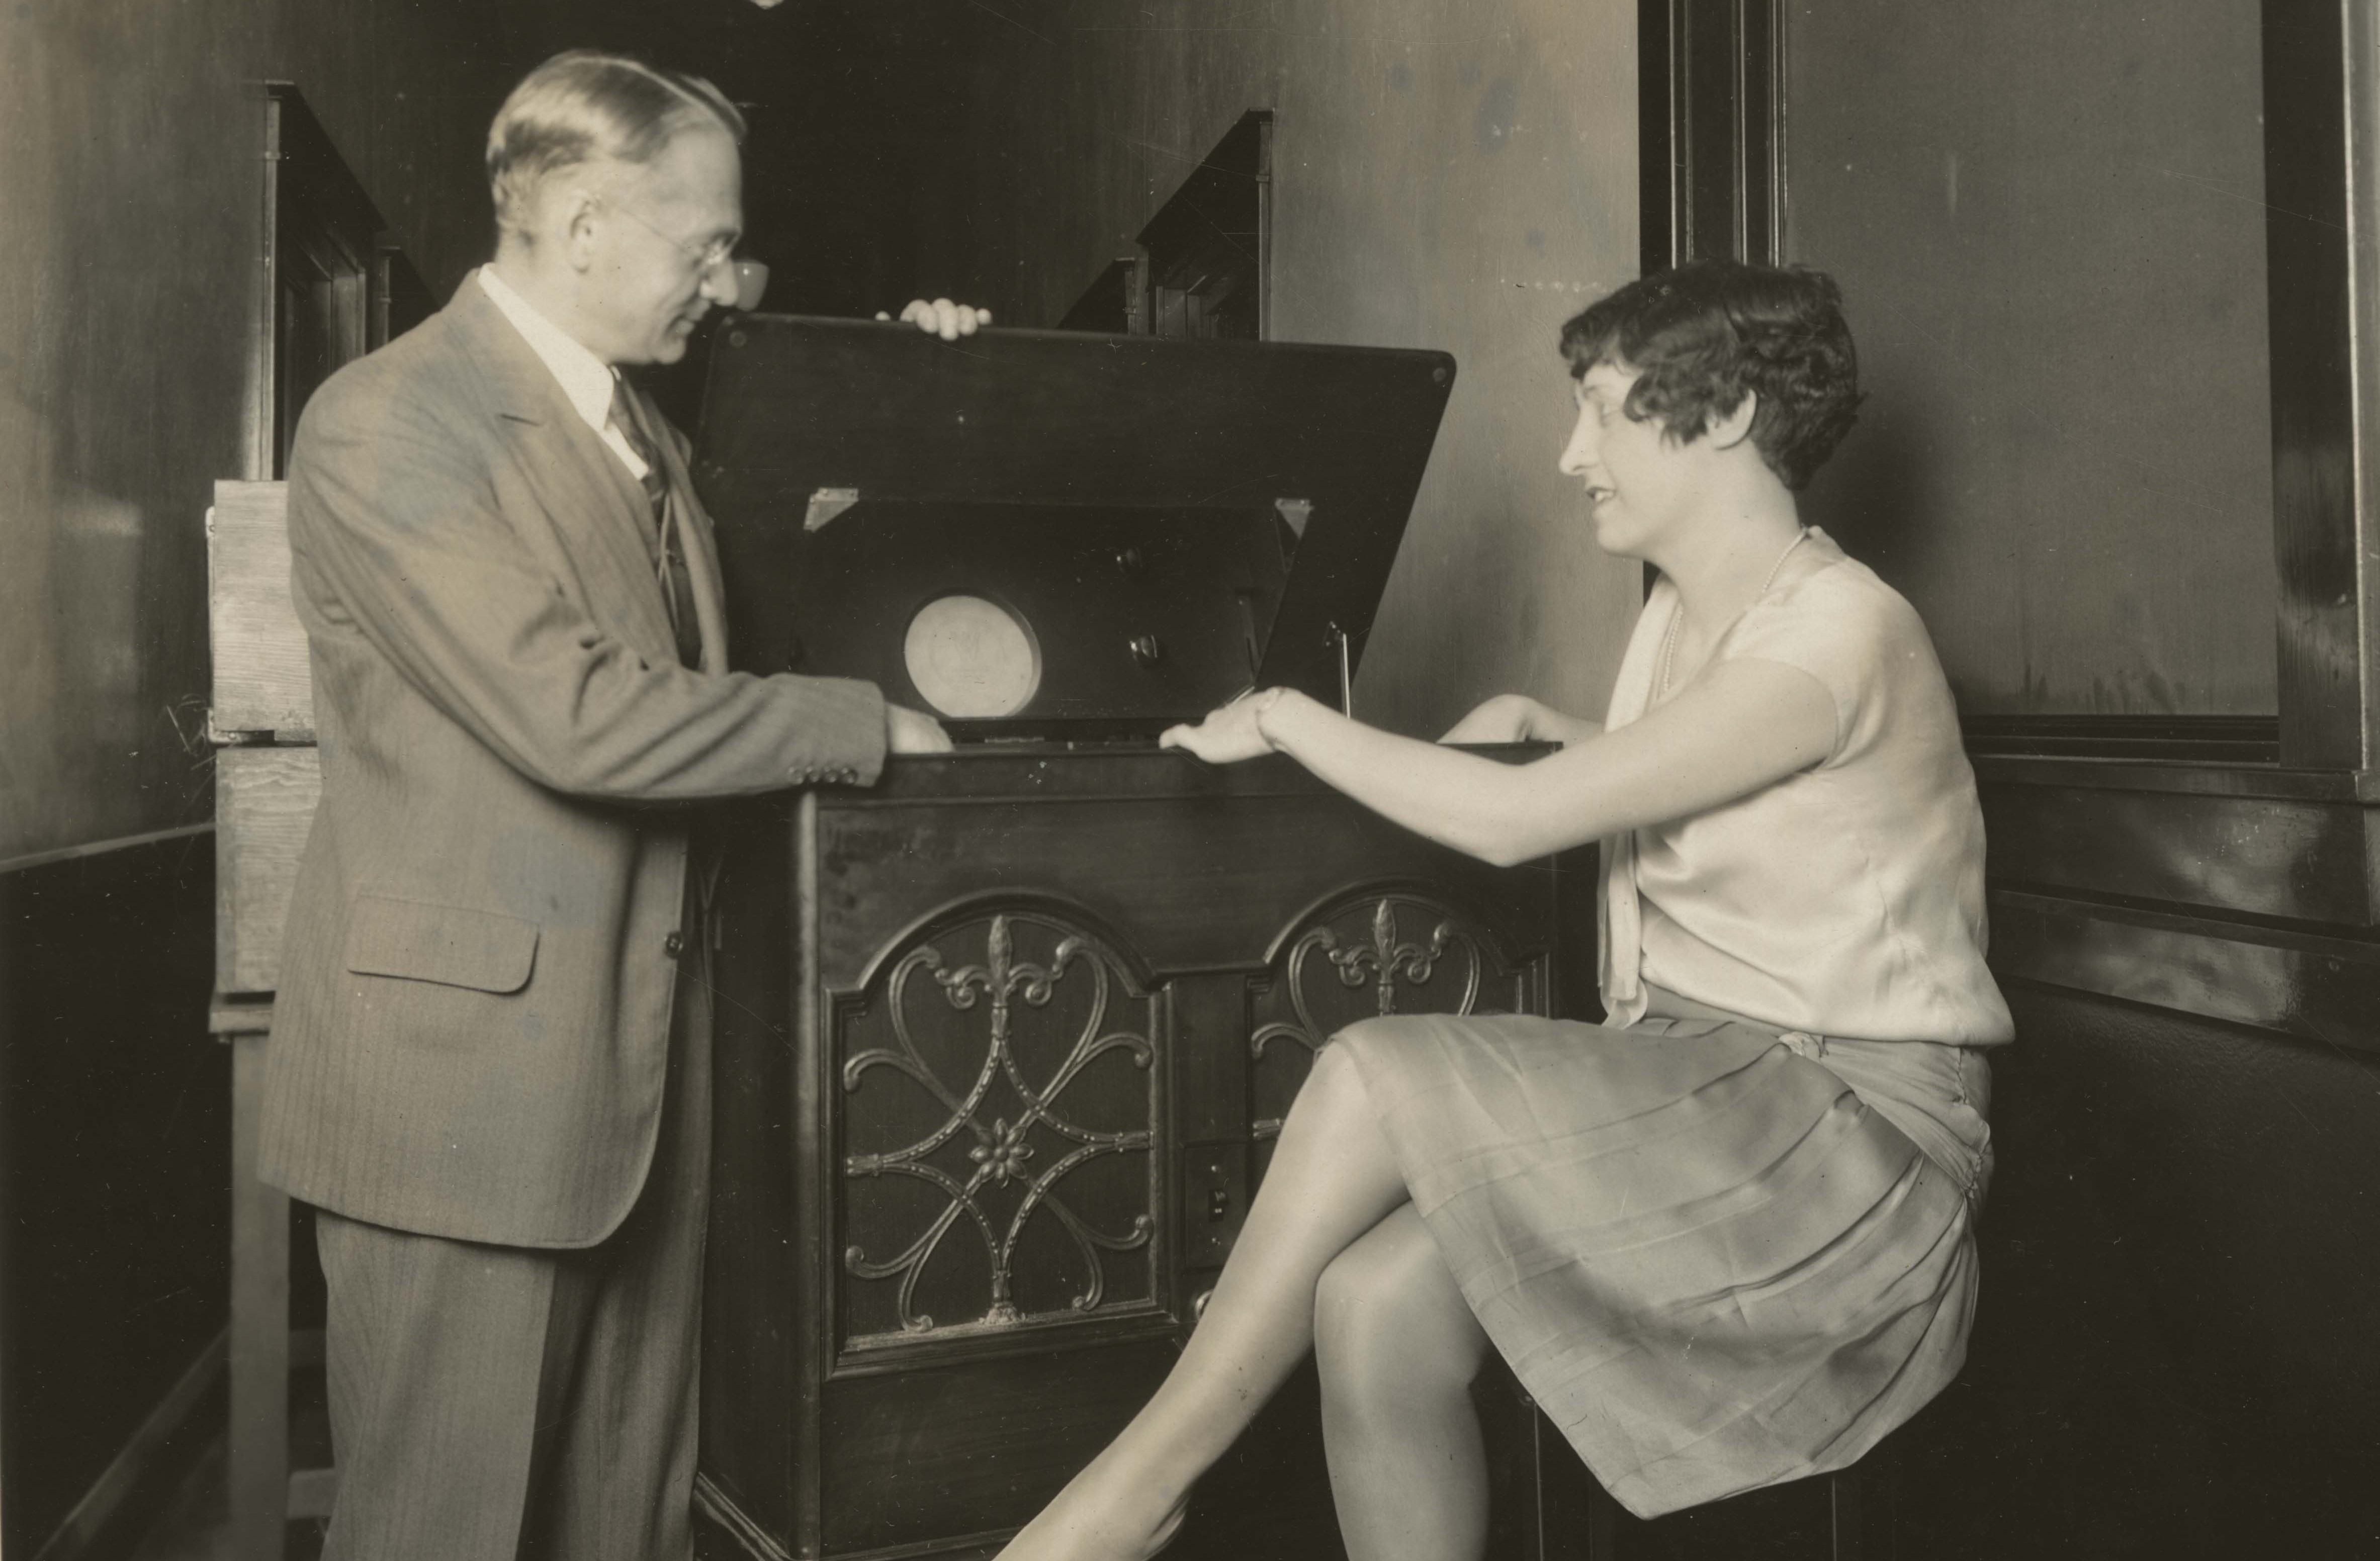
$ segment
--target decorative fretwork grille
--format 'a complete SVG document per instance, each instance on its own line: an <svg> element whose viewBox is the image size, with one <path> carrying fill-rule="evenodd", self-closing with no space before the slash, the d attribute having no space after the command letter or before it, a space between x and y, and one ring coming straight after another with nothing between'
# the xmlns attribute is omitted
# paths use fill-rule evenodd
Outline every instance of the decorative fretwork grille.
<svg viewBox="0 0 2380 1561"><path fill-rule="evenodd" d="M1250 1032L1256 1135L1273 1137L1320 1048L1337 1030L1362 1018L1404 1013L1543 1012L1543 962L1510 967L1497 951L1497 943L1477 922L1440 902L1415 894L1390 891L1344 901L1328 910L1285 948L1269 983L1260 983L1255 996L1256 1023Z"/></svg>
<svg viewBox="0 0 2380 1561"><path fill-rule="evenodd" d="M843 1333L854 1345L1012 1326L1038 1320L1084 1316L1152 1302L1159 1084L1156 1001L1136 989L1119 958L1091 936L1040 912L1012 911L976 917L933 934L901 957L839 1024L844 1148L839 1192L844 1241Z"/></svg>

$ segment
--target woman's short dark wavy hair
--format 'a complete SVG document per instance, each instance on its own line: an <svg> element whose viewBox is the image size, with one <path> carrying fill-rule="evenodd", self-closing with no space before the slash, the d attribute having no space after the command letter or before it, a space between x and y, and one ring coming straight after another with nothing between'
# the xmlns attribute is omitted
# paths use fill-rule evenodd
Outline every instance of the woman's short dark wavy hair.
<svg viewBox="0 0 2380 1561"><path fill-rule="evenodd" d="M1773 268L1718 259L1698 259L1621 287L1564 324L1560 345L1575 379L1604 362L1639 373L1622 409L1633 419L1657 418L1672 437L1690 442L1739 406L1747 392L1758 397L1750 436L1767 464L1790 490L1802 490L1853 426L1860 400L1855 353L1837 284L1825 273L1803 267Z"/></svg>

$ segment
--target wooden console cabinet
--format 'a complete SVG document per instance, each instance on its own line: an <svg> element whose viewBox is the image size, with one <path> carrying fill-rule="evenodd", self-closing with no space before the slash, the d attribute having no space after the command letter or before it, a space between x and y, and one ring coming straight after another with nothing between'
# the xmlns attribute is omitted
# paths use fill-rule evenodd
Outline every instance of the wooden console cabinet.
<svg viewBox="0 0 2380 1561"><path fill-rule="evenodd" d="M727 820L716 918L719 1051L700 1502L735 1545L760 1559L989 1555L1122 1426L1165 1373L1230 1249L1279 1127L1318 1048L1347 1022L1385 1013L1592 1010L1592 877L1585 857L1496 871L1390 826L1276 757L1219 769L1154 745L1155 733L1256 685L1288 684L1339 700L1394 554L1453 372L1443 355L995 331L947 347L906 329L759 316L734 322L715 352L695 467L719 531L738 666L868 677L896 701L941 710L963 743L949 757L893 759L873 788L825 786L747 807ZM1339 1555L1308 1376L1200 1490L1179 1555ZM1499 1479L1497 1555L1540 1555L1539 1421L1508 1381L1487 1394ZM1029 656L978 681L1009 702L990 711L968 704L977 641L944 647L958 693L938 697L918 640L953 596Z"/></svg>
<svg viewBox="0 0 2380 1561"><path fill-rule="evenodd" d="M1583 861L1500 873L1418 841L1333 795L1283 760L1216 772L1171 753L991 754L900 764L875 790L812 793L748 813L722 887L715 1199L707 1292L704 1499L759 1557L971 1554L1023 1521L1123 1425L1169 1365L1235 1234L1280 1122L1319 1047L1339 1025L1387 1011L1548 1012L1592 974L1591 923L1571 911L1590 882ZM1302 1465L1245 1482L1265 1524L1336 1543L1315 1440L1288 1451Z"/></svg>

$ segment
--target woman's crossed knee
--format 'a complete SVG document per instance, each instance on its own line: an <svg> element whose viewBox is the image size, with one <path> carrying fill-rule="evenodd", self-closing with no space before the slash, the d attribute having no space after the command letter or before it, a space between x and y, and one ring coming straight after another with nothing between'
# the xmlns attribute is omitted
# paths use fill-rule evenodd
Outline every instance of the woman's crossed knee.
<svg viewBox="0 0 2380 1561"><path fill-rule="evenodd" d="M1331 1261L1318 1284L1315 1316L1317 1361L1329 1399L1384 1407L1416 1396L1436 1397L1466 1389L1484 1361L1488 1343L1417 1212L1408 1203Z"/></svg>

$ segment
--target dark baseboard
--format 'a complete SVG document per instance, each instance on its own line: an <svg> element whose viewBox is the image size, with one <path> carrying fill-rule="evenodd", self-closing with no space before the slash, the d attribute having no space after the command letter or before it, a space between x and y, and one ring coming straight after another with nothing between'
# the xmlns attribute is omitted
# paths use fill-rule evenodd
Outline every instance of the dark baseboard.
<svg viewBox="0 0 2380 1561"><path fill-rule="evenodd" d="M0 1552L31 1557L71 1525L90 1492L115 1489L128 1448L150 1448L159 1406L187 1401L190 1373L228 1323L228 1049L206 1033L213 958L213 842L205 832L167 831L92 849L53 853L0 872Z"/></svg>
<svg viewBox="0 0 2380 1561"><path fill-rule="evenodd" d="M162 1498L180 1482L220 1430L226 1404L228 1332L212 1340L145 1420L74 1508L34 1555L33 1561L94 1561L125 1554L139 1540Z"/></svg>

